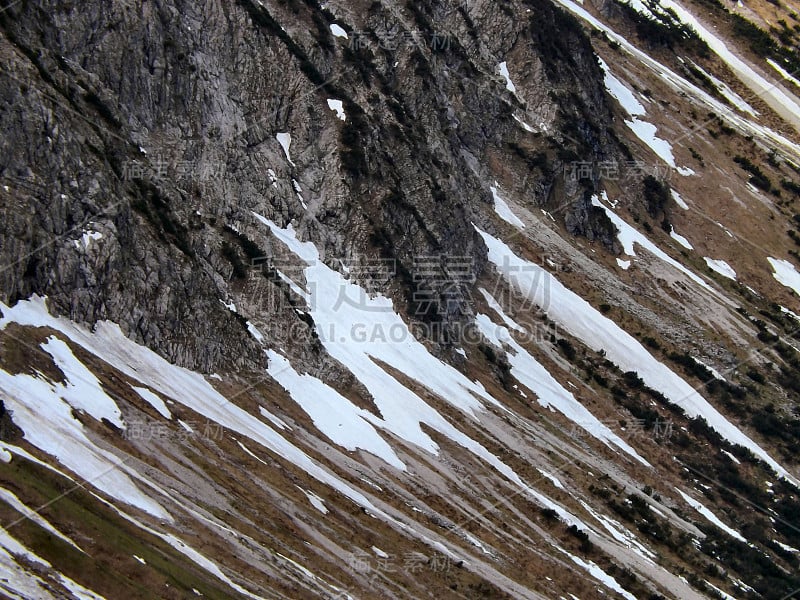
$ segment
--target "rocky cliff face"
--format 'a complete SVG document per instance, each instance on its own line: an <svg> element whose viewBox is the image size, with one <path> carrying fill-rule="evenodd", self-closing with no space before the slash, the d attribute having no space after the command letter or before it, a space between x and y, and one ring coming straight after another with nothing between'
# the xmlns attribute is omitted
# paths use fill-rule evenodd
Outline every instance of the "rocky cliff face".
<svg viewBox="0 0 800 600"><path fill-rule="evenodd" d="M562 183L567 153L604 161L618 154L606 130L610 111L593 51L576 20L545 1L498 9L490 2L466 10L432 3L352 5L338 10L350 33L348 39L333 37L334 13L311 2L285 2L268 7L257 3L153 3L61 4L11 8L2 17L8 85L3 88L4 174L10 178L3 232L3 281L5 301L47 294L55 311L85 323L106 319L120 323L127 333L175 362L205 371L260 363L258 348L221 302L246 292L244 271L268 244L256 230L252 211L288 224L320 244L329 261L379 255L394 261L393 288L413 318L456 324L472 313L462 285L452 285L442 257L463 257L469 263L463 281L471 281L483 271L485 250L470 225L488 202L486 164L503 164L512 186L534 206L561 207L571 231L613 244L613 236L599 234L592 212L576 182ZM536 92L527 98L504 89L497 65L507 54L526 67L525 88ZM417 275L414 257L438 257L439 266ZM529 119L543 130L531 141L513 117ZM342 102L344 122L327 105L328 97ZM275 136L290 134L289 159ZM86 244L79 241L87 230L103 236Z"/></svg>

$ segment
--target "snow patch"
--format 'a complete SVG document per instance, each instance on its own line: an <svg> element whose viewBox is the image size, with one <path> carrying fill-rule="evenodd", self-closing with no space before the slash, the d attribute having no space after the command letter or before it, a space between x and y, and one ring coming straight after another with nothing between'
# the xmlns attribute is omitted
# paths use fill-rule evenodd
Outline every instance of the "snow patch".
<svg viewBox="0 0 800 600"><path fill-rule="evenodd" d="M349 39L347 32L339 25L335 23L330 25L330 30L332 34L336 37L340 38Z"/></svg>
<svg viewBox="0 0 800 600"><path fill-rule="evenodd" d="M783 285L792 289L796 293L800 295L800 275L793 264L786 260L769 257L767 259L774 271L773 276L777 281Z"/></svg>
<svg viewBox="0 0 800 600"><path fill-rule="evenodd" d="M684 236L680 235L676 232L675 233L674 227L671 227L670 236L682 246L689 250L693 250L693 247L689 241Z"/></svg>
<svg viewBox="0 0 800 600"><path fill-rule="evenodd" d="M494 201L494 210L503 220L520 229L524 229L525 225L512 211L504 199L500 196L496 181L494 186L490 186Z"/></svg>
<svg viewBox="0 0 800 600"><path fill-rule="evenodd" d="M403 472L406 468L386 441L376 431L372 424L382 425L382 421L370 412L358 407L331 387L311 375L297 373L286 358L270 349L267 353L269 360L268 373L281 385L309 416L319 430L336 444L350 451L354 451L360 448L377 456Z"/></svg>
<svg viewBox="0 0 800 600"><path fill-rule="evenodd" d="M737 276L734 270L726 261L718 259L712 259L708 257L703 257L708 267L721 275L729 279L736 280Z"/></svg>
<svg viewBox="0 0 800 600"><path fill-rule="evenodd" d="M675 488L687 504L688 504L709 521L716 526L732 537L742 542L747 543L747 540L739 533L725 524L711 511L701 503L679 489Z"/></svg>
<svg viewBox="0 0 800 600"><path fill-rule="evenodd" d="M611 72L607 64L603 59L598 59L601 67L604 73L604 80L606 89L610 95L616 99L629 116L641 116L646 114L646 110L636 97L634 93L617 78Z"/></svg>
<svg viewBox="0 0 800 600"><path fill-rule="evenodd" d="M500 62L497 67L499 72L504 78L506 82L506 89L514 94L516 92L516 88L512 81L510 77L506 61Z"/></svg>
<svg viewBox="0 0 800 600"><path fill-rule="evenodd" d="M317 510L324 515L329 513L329 510L326 506L322 498L310 491L306 490L302 490L306 496L313 507Z"/></svg>
<svg viewBox="0 0 800 600"><path fill-rule="evenodd" d="M684 210L689 210L689 207L680 195L673 189L671 189L671 195L673 199L680 208Z"/></svg>
<svg viewBox="0 0 800 600"><path fill-rule="evenodd" d="M281 132L276 135L277 140L283 149L283 150L290 165L296 166L293 162L290 155L291 134L286 132Z"/></svg>
<svg viewBox="0 0 800 600"><path fill-rule="evenodd" d="M92 230L88 230L83 232L82 237L78 240L74 240L74 244L77 249L85 251L88 250L90 245L92 241L97 241L103 238L102 233Z"/></svg>
<svg viewBox="0 0 800 600"><path fill-rule="evenodd" d="M329 98L327 101L328 107L336 113L336 117L342 121L346 121L346 115L343 106L343 101Z"/></svg>

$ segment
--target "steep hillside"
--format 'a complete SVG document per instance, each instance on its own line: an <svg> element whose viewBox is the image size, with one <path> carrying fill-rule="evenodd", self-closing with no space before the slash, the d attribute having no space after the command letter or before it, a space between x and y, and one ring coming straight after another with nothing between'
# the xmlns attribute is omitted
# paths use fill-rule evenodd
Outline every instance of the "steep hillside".
<svg viewBox="0 0 800 600"><path fill-rule="evenodd" d="M800 18L791 6L775 2L555 0L318 3L314 0L22 2L0 9L0 206L0 596L12 598L743 598L787 600L800 591L800 209Z"/></svg>

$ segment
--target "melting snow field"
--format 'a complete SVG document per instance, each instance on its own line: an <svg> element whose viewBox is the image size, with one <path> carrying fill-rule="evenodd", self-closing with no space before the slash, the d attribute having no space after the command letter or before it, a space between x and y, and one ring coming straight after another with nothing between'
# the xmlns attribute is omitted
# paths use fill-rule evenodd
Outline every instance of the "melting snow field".
<svg viewBox="0 0 800 600"><path fill-rule="evenodd" d="M519 257L502 241L478 229L488 249L488 257L502 276L537 305L547 312L548 316L594 351L604 350L607 357L623 371L635 371L648 386L662 393L670 401L681 407L689 417L702 416L711 427L732 443L744 446L761 458L782 477L798 486L797 480L792 476L763 449L723 416L684 380L655 358L634 338L576 294L565 287L551 274L536 264Z"/></svg>
<svg viewBox="0 0 800 600"><path fill-rule="evenodd" d="M671 144L665 140L656 136L656 126L648 122L642 121L635 118L631 121L625 121L626 124L642 142L646 144L652 151L668 165L676 170L681 175L686 176L695 175L694 171L687 167L678 167L675 162Z"/></svg>
<svg viewBox="0 0 800 600"><path fill-rule="evenodd" d="M501 197L497 185L496 181L494 185L490 187L493 196L495 212L505 221L514 226L521 229L525 228L524 224L511 210L505 200Z"/></svg>
<svg viewBox="0 0 800 600"><path fill-rule="evenodd" d="M122 471L120 459L95 445L88 437L82 424L73 415L73 410L79 410L99 420L104 418L124 428L119 410L114 401L106 395L98 381L91 372L76 359L67 345L59 339L51 337L42 347L62 370L67 379L65 383L53 382L26 374L12 375L0 369L0 387L6 407L13 413L15 423L23 430L25 439L34 446L58 459L63 465L107 494L166 521L172 521L172 517L162 506L143 493L131 479ZM13 310L1 304L4 316L0 323L0 330L15 319ZM28 303L20 302L24 310ZM43 321L37 318L34 322Z"/></svg>
<svg viewBox="0 0 800 600"><path fill-rule="evenodd" d="M684 236L680 235L676 232L675 232L674 228L671 228L670 233L671 238L677 241L680 245L689 250L693 250L693 247L689 241Z"/></svg>
<svg viewBox="0 0 800 600"><path fill-rule="evenodd" d="M346 121L346 115L343 106L343 101L334 99L327 99L327 104L331 110L335 111L337 118L342 121Z"/></svg>
<svg viewBox="0 0 800 600"><path fill-rule="evenodd" d="M701 503L679 489L675 488L678 492L687 504L688 504L713 524L731 536L740 541L746 543L747 541L742 535L722 522L716 515Z"/></svg>
<svg viewBox="0 0 800 600"><path fill-rule="evenodd" d="M22 325L52 327L134 380L146 380L149 387L195 411L209 420L248 438L300 468L319 481L337 490L355 503L370 510L372 514L383 515L364 495L323 468L266 424L231 402L214 389L201 375L171 364L148 349L128 339L114 323L98 322L93 333L65 319L51 317L42 298L35 297L28 301L20 301L13 308L0 304L3 316L0 320L0 330L13 321ZM164 520L172 521L172 517L156 502L141 492L126 475L119 470L119 459L93 445L84 433L81 424L71 416L72 407L60 398L61 384L54 384L26 375L12 375L0 370L0 388L13 406L15 422L25 431L25 439L35 446L59 459L63 464L110 496L133 505ZM48 406L49 410L42 411L41 406Z"/></svg>
<svg viewBox="0 0 800 600"><path fill-rule="evenodd" d="M633 120L625 120L626 125L633 131L636 136L667 164L671 167L676 168L681 175L690 175L694 173L691 169L683 167L676 167L671 145L665 140L656 136L657 129L655 125L637 118L646 114L646 110L636 97L633 92L611 73L607 64L601 58L600 65L604 72L606 88L610 95L616 99Z"/></svg>
<svg viewBox="0 0 800 600"><path fill-rule="evenodd" d="M351 451L360 448L381 458L389 464L401 470L405 470L405 466L399 459L386 441L380 436L371 423L382 423L379 419L367 411L356 406L333 389L318 379L307 374L301 375L294 370L286 358L271 350L268 351L269 363L268 373L280 384L312 419L316 427L335 443Z"/></svg>
<svg viewBox="0 0 800 600"><path fill-rule="evenodd" d="M44 600L64 597L62 593L55 593L53 585L28 568L24 568L16 559L20 557L44 571L52 569L51 564L31 551L3 529L0 533L0 572L3 576L0 580L0 590L8 593L10 597L15 598ZM53 578L75 597L81 600L104 600L104 598L62 574L56 571Z"/></svg>
<svg viewBox="0 0 800 600"><path fill-rule="evenodd" d="M293 162L290 155L291 137L290 133L282 132L277 134L276 133L276 138L281 146L290 165L296 166Z"/></svg>
<svg viewBox="0 0 800 600"><path fill-rule="evenodd" d="M281 228L261 215L253 213L286 247L307 265L304 271L309 290L303 290L320 340L330 355L351 371L370 393L382 419L361 413L362 418L433 454L438 453L438 445L420 428L423 423L474 454L531 496L540 504L556 511L564 522L587 528L579 519L542 494L531 488L508 466L483 446L462 432L414 392L400 382L379 363L389 365L432 392L471 418L475 418L484 410L481 401L495 405L501 411L506 410L477 383L469 380L457 370L435 357L414 337L401 317L394 310L391 300L381 295L369 296L363 288L347 280L320 260L318 251L312 243L299 241L292 227ZM486 330L496 330L498 336L508 329L487 323ZM300 383L294 380L289 383L290 387Z"/></svg>
<svg viewBox="0 0 800 600"><path fill-rule="evenodd" d="M636 256L634 244L641 246L655 256L683 273L693 281L708 291L713 291L710 285L679 262L673 259L659 248L643 234L627 223L612 210L600 201L596 196L592 196L592 205L603 208L609 218L618 230L618 238L623 247L623 251L629 256ZM602 196L607 200L605 191Z"/></svg>
<svg viewBox="0 0 800 600"><path fill-rule="evenodd" d="M516 92L516 88L511 79L510 74L508 70L507 63L504 61L498 64L498 69L499 73L503 76L506 82L506 89L514 94Z"/></svg>
<svg viewBox="0 0 800 600"><path fill-rule="evenodd" d="M731 280L736 280L737 276L735 271L726 261L717 259L712 259L708 257L704 257L704 260L710 269Z"/></svg>
<svg viewBox="0 0 800 600"><path fill-rule="evenodd" d="M792 289L796 294L800 295L800 275L792 263L786 260L769 257L767 259L774 271L773 275L775 279L783 285Z"/></svg>

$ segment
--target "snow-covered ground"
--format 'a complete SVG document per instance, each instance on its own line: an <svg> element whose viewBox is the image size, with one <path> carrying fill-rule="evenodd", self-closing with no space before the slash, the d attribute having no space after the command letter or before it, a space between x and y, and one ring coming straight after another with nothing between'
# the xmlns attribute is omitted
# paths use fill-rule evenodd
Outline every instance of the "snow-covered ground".
<svg viewBox="0 0 800 600"><path fill-rule="evenodd" d="M516 91L516 87L512 81L510 75L507 65L506 61L504 61L499 63L497 67L500 74L505 80L506 84L506 89L514 94Z"/></svg>
<svg viewBox="0 0 800 600"><path fill-rule="evenodd" d="M793 264L786 260L769 257L767 259L771 266L774 272L773 277L783 285L792 289L796 294L800 295L800 275Z"/></svg>
<svg viewBox="0 0 800 600"><path fill-rule="evenodd" d="M290 165L296 166L293 162L291 158L290 151L291 142L292 142L291 134L287 132L280 132L276 134L276 138L283 150L285 154L286 158Z"/></svg>
<svg viewBox="0 0 800 600"><path fill-rule="evenodd" d="M500 195L497 182L490 188L493 196L495 212L505 221L514 226L521 229L525 227L524 223L513 213L505 200Z"/></svg>
<svg viewBox="0 0 800 600"><path fill-rule="evenodd" d="M618 238L626 255L631 256L636 256L634 245L640 246L655 256L684 274L696 283L706 290L713 293L713 289L708 283L682 264L670 257L643 234L630 225L594 195L592 201L593 205L603 208L607 215L618 231ZM607 201L607 196L603 192L603 198Z"/></svg>
<svg viewBox="0 0 800 600"><path fill-rule="evenodd" d="M687 238L679 234L675 230L673 226L670 231L670 236L680 244L680 245L689 250L693 250L693 246L691 244L687 239Z"/></svg>
<svg viewBox="0 0 800 600"><path fill-rule="evenodd" d="M719 259L713 259L709 257L703 257L707 265L710 269L731 280L736 280L737 276L735 271L726 261Z"/></svg>
<svg viewBox="0 0 800 600"><path fill-rule="evenodd" d="M687 504L688 504L698 512L710 522L732 537L742 542L748 542L739 532L728 526L711 511L700 502L681 490L676 488L678 492Z"/></svg>
<svg viewBox="0 0 800 600"><path fill-rule="evenodd" d="M689 417L702 416L710 426L732 443L744 446L761 458L782 477L798 486L798 481L763 449L721 414L687 382L654 357L635 339L579 296L565 287L551 274L536 264L518 257L504 242L478 229L488 249L488 258L502 276L521 293L537 305L546 307L548 316L575 337L595 351L604 351L607 358L618 366L623 372L636 371L646 385L662 393L670 401L681 407Z"/></svg>

